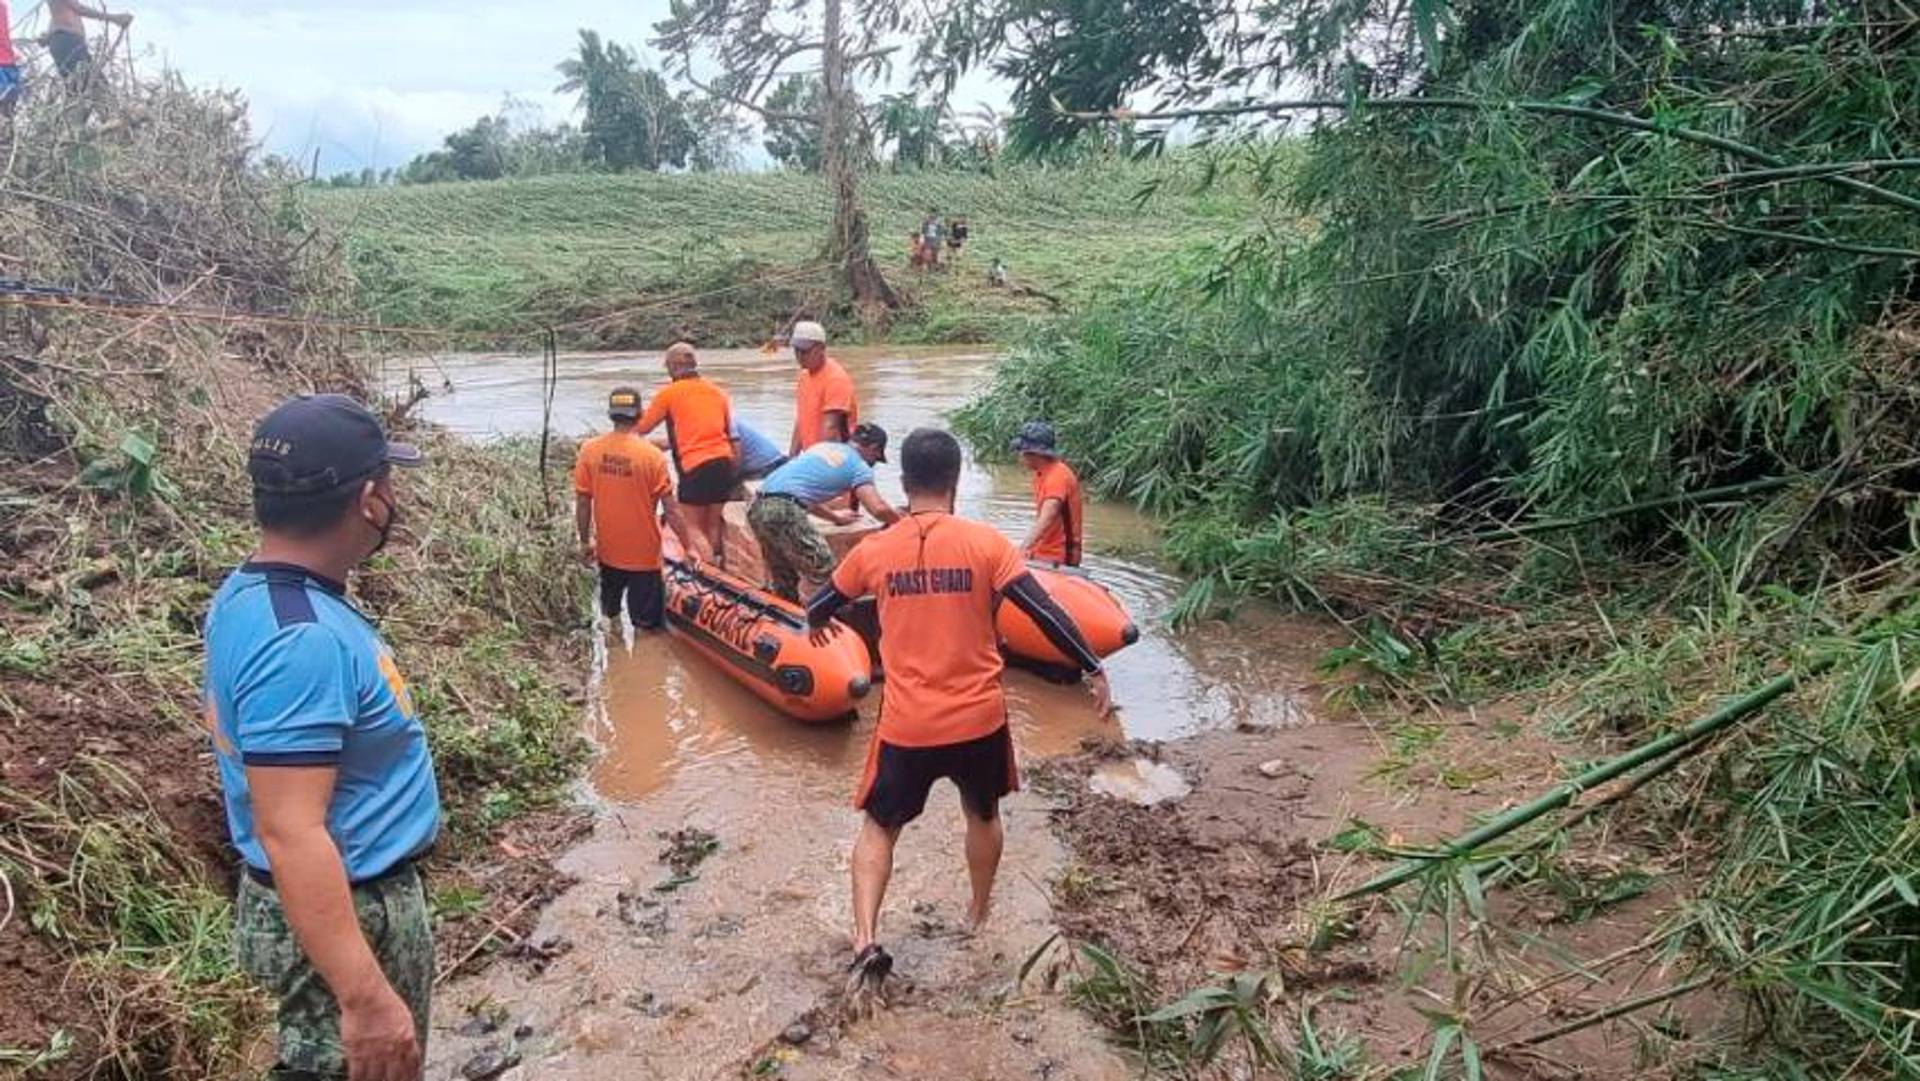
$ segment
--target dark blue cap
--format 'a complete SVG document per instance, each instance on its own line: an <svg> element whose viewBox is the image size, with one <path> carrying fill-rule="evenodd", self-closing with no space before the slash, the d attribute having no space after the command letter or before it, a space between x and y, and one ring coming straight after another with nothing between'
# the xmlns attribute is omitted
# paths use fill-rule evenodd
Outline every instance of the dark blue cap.
<svg viewBox="0 0 1920 1081"><path fill-rule="evenodd" d="M255 491L284 495L324 495L372 476L384 464L415 466L425 461L421 452L410 444L390 442L377 418L361 402L342 394L302 395L282 403L257 424L250 447L248 468Z"/></svg>
<svg viewBox="0 0 1920 1081"><path fill-rule="evenodd" d="M883 463L887 462L886 451L888 440L888 434L881 426L871 423L858 424L850 435L853 443L870 447L877 451L877 461Z"/></svg>
<svg viewBox="0 0 1920 1081"><path fill-rule="evenodd" d="M1031 421L1022 425L1017 436L1012 443L1012 449L1017 453L1034 453L1049 457L1059 457L1056 442L1056 434L1052 425L1043 421Z"/></svg>

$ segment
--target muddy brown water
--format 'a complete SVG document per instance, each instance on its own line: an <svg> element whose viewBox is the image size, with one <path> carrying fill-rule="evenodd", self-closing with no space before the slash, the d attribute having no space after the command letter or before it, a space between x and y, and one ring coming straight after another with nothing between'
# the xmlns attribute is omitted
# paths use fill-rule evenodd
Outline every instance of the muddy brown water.
<svg viewBox="0 0 1920 1081"><path fill-rule="evenodd" d="M551 905L534 936L559 954L542 964L507 963L443 990L429 1077L455 1076L472 1054L524 1023L521 1077L733 1077L757 1063L779 1063L782 1077L1124 1077L1136 1074L1074 1010L1013 983L1020 961L1054 931L1046 891L1063 858L1038 798L1024 792L1008 803L1008 845L992 925L976 938L959 933L966 898L957 799L942 789L903 840L881 932L898 958L899 987L891 1011L854 1025L839 1024L836 987L847 944L847 853L858 820L848 803L871 729L877 693L854 724L806 725L784 719L670 635L598 642L589 728L602 750L589 782L604 811L590 840L557 862L582 881ZM1119 721L1096 719L1085 691L1009 672L1010 707L1018 746L1029 759L1072 752L1088 737L1166 740L1246 722L1287 725L1299 717L1323 639L1267 612L1175 635L1163 623L1184 583L1154 563L1155 526L1127 505L1088 502L1088 571L1124 599L1143 637L1109 662ZM437 393L420 407L424 417L474 439L539 433L544 414L541 360L536 356L465 355L410 362L387 373L397 383L411 371ZM897 440L916 425L936 424L985 385L995 358L975 350L835 349L860 387L862 418L882 423ZM553 431L574 437L603 430L605 393L620 383L649 388L663 381L658 354L562 354L552 407ZM788 353L703 351L702 370L731 393L739 416L782 444L790 428L795 369ZM957 509L1020 538L1030 521L1030 488L1024 471L966 459ZM713 833L719 848L683 883L661 861L663 834L686 826ZM472 1010L495 1005L514 1019L500 1033L474 1038L454 1034ZM802 1018L814 1033L796 1047L778 1037ZM901 501L897 471L880 467L881 492Z"/></svg>

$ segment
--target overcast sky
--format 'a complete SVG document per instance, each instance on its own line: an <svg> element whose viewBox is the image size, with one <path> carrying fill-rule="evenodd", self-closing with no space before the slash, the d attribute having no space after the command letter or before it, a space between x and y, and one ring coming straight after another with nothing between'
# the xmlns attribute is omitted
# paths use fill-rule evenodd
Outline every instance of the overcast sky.
<svg viewBox="0 0 1920 1081"><path fill-rule="evenodd" d="M133 12L132 43L143 67L167 63L195 83L239 88L251 102L255 134L269 150L308 162L318 146L322 173L399 164L438 143L443 135L497 109L508 93L535 103L551 121L574 118L571 99L553 96L556 63L574 50L579 27L594 28L610 39L643 49L668 0L245 0L217 3L200 0L104 0L109 9ZM45 17L34 0L11 0L18 38L40 34ZM1000 95L989 80L975 79L955 96L957 108Z"/></svg>

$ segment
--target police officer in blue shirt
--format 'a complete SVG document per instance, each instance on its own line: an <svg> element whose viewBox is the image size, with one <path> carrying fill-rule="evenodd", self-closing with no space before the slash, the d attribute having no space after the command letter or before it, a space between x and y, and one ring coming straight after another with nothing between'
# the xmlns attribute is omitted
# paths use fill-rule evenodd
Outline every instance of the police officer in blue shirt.
<svg viewBox="0 0 1920 1081"><path fill-rule="evenodd" d="M229 828L244 866L236 905L237 949L242 966L277 998L278 1064L270 1076L278 1081L414 1081L421 1076L434 955L426 902L415 862L435 841L442 814L426 736L397 665L377 630L346 596L347 574L386 544L398 517L392 467L420 464L418 449L388 440L379 422L360 403L341 395L313 395L286 401L257 425L248 463L260 540L254 557L230 574L215 597L206 625L206 700Z"/></svg>
<svg viewBox="0 0 1920 1081"><path fill-rule="evenodd" d="M742 480L760 479L770 474L787 461L787 456L778 445L759 431L735 417L729 432L735 445L738 478Z"/></svg>

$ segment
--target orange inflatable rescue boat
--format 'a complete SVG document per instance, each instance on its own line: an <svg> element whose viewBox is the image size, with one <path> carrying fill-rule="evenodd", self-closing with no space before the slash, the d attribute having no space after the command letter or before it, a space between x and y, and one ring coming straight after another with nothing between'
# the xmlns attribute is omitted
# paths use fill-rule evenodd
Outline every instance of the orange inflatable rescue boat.
<svg viewBox="0 0 1920 1081"><path fill-rule="evenodd" d="M1139 631L1118 599L1103 586L1078 571L1041 564L1028 565L1036 581L1076 623L1096 655L1103 658L1139 640ZM1006 652L1016 659L1050 669L1061 669L1078 674L1073 662L1052 645L1036 624L1016 604L1002 603L996 613L996 626Z"/></svg>
<svg viewBox="0 0 1920 1081"><path fill-rule="evenodd" d="M719 568L686 562L669 536L663 573L668 627L765 701L785 714L804 721L827 721L847 717L873 686L867 645L854 631L837 622L830 623L821 646L812 642L803 609Z"/></svg>

